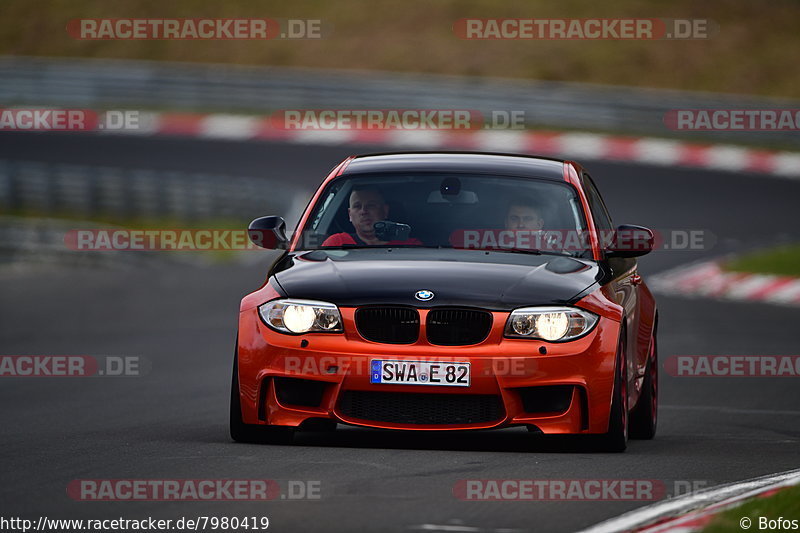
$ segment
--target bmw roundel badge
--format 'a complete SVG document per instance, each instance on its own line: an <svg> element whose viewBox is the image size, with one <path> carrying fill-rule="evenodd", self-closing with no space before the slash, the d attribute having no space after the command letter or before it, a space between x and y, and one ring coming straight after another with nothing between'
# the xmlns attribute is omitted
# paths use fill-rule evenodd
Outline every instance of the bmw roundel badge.
<svg viewBox="0 0 800 533"><path fill-rule="evenodd" d="M415 298L421 301L428 301L434 298L434 294L432 291L428 290L420 290L415 293Z"/></svg>

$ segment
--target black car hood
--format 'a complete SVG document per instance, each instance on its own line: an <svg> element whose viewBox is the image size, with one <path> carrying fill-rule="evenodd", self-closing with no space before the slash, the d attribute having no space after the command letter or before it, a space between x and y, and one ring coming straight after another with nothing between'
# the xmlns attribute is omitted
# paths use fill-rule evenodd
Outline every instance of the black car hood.
<svg viewBox="0 0 800 533"><path fill-rule="evenodd" d="M320 300L348 307L375 304L411 305L416 307L461 306L477 307L500 311L527 305L541 305L571 302L586 289L600 279L600 270L594 262L559 256L443 249L397 248L374 248L370 249L324 250L287 255L273 267L274 277L287 296L292 298ZM435 295L430 301L420 301L414 297L419 290L431 290Z"/></svg>

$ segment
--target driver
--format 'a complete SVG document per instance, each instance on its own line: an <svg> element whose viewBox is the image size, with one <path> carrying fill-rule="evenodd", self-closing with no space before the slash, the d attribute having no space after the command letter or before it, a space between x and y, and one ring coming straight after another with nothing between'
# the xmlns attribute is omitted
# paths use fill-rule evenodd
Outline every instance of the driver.
<svg viewBox="0 0 800 533"><path fill-rule="evenodd" d="M373 187L354 188L350 195L348 212L349 220L355 229L355 233L337 233L330 236L320 246L373 245L422 245L422 242L414 238L404 240L384 241L378 238L375 232L374 224L387 218L389 211L389 207L380 191Z"/></svg>

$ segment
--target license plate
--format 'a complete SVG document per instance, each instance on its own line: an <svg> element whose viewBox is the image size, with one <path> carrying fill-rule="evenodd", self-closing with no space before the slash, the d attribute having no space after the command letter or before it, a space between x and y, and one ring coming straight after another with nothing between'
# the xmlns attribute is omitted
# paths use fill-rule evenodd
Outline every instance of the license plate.
<svg viewBox="0 0 800 533"><path fill-rule="evenodd" d="M470 362L440 362L393 360L371 360L370 382L379 384L439 385L444 386L461 386L468 387L470 383Z"/></svg>

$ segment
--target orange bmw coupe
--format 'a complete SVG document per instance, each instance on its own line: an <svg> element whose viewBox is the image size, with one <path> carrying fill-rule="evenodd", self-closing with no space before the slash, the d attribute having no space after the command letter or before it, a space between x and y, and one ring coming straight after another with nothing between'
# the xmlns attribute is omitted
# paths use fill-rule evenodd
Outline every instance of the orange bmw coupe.
<svg viewBox="0 0 800 533"><path fill-rule="evenodd" d="M262 247L284 251L270 267L265 285L241 300L231 391L230 432L235 441L287 443L303 428L334 428L339 424L406 431L465 430L523 426L536 433L581 435L599 451L624 451L629 437L651 439L656 434L658 385L656 302L637 270L637 257L653 250L654 234L642 226L615 226L590 175L576 162L509 154L408 152L350 157L334 168L319 187L291 236L281 216L256 218L248 229L251 239Z"/></svg>

